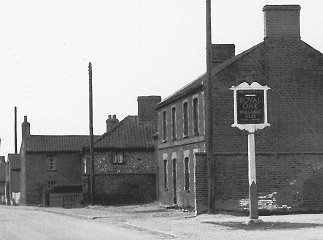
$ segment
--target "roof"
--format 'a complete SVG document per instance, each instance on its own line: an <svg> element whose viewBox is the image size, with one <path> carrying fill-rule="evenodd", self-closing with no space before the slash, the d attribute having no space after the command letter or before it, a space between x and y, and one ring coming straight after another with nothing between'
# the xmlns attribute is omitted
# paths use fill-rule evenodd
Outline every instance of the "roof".
<svg viewBox="0 0 323 240"><path fill-rule="evenodd" d="M18 154L8 154L8 159L11 171L12 170L20 170L20 155Z"/></svg>
<svg viewBox="0 0 323 240"><path fill-rule="evenodd" d="M154 149L154 142L152 137L156 130L156 123L153 121L144 121L140 122L138 116L128 116L125 118L110 130L97 139L94 144L94 148L99 149Z"/></svg>
<svg viewBox="0 0 323 240"><path fill-rule="evenodd" d="M157 105L157 109L158 109L186 96L195 92L202 91L204 88L203 82L206 80L206 75L204 72L204 74L200 76L194 80L166 98L161 102ZM240 59L248 55L252 52L261 47L264 43L265 42L262 42L241 53L229 59L228 59L221 63L214 66L212 70L212 77L226 68Z"/></svg>
<svg viewBox="0 0 323 240"><path fill-rule="evenodd" d="M24 145L27 152L80 152L84 146L89 145L90 139L90 135L32 135L24 139ZM98 136L94 136L95 140Z"/></svg>

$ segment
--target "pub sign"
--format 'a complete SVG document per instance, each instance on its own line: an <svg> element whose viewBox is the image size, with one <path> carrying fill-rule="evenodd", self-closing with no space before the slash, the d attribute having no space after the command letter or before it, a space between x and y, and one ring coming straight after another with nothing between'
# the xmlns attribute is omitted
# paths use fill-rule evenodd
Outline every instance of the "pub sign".
<svg viewBox="0 0 323 240"><path fill-rule="evenodd" d="M262 129L265 127L270 125L267 121L267 90L271 88L261 85L254 81L251 85L245 82L238 86L234 86L230 89L234 91L234 124L232 124L232 127L237 127L242 130L254 131L258 129Z"/></svg>

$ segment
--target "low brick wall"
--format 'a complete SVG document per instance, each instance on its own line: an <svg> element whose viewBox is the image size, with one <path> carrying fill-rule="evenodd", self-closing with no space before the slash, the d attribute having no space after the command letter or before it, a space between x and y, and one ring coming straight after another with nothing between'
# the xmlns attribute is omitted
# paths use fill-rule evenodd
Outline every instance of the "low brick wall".
<svg viewBox="0 0 323 240"><path fill-rule="evenodd" d="M111 205L118 204L123 204L142 203L154 201L156 198L156 178L155 174L101 174L95 176L95 197L96 203Z"/></svg>

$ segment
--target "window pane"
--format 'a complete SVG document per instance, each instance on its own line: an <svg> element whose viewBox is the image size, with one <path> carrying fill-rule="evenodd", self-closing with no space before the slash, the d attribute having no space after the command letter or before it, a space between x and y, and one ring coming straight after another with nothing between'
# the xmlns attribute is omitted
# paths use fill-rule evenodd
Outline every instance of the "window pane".
<svg viewBox="0 0 323 240"><path fill-rule="evenodd" d="M172 109L172 139L175 139L176 137L176 110L174 106Z"/></svg>
<svg viewBox="0 0 323 240"><path fill-rule="evenodd" d="M187 136L188 134L188 104L189 103L185 102L183 104L183 122L184 120L183 127L184 127L183 131L184 136Z"/></svg>
<svg viewBox="0 0 323 240"><path fill-rule="evenodd" d="M163 111L162 124L163 130L162 128L163 134L162 132L163 135L162 140L166 140L166 133L167 135L166 130L166 111Z"/></svg>
<svg viewBox="0 0 323 240"><path fill-rule="evenodd" d="M187 190L189 190L189 186L190 188L189 183L190 185L189 180L189 159L187 156L184 161L185 161L184 173L185 177L185 185L184 189Z"/></svg>
<svg viewBox="0 0 323 240"><path fill-rule="evenodd" d="M167 160L164 160L164 189L168 188L167 187Z"/></svg>
<svg viewBox="0 0 323 240"><path fill-rule="evenodd" d="M194 98L193 101L193 118L194 132L196 135L199 131L198 122L198 98Z"/></svg>

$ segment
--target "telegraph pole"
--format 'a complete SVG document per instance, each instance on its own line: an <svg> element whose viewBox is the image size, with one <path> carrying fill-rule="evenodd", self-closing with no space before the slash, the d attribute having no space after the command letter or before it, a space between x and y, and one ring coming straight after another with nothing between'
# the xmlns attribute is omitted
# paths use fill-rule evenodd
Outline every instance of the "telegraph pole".
<svg viewBox="0 0 323 240"><path fill-rule="evenodd" d="M212 127L212 109L213 111L211 95L212 97L212 84L211 71L212 67L211 58L211 47L212 43L211 28L211 0L206 0L206 70L205 93L205 120L206 118L205 125L205 141L207 157L207 162L208 196L208 212L211 213L214 211L214 185L213 160L212 137L213 128Z"/></svg>
<svg viewBox="0 0 323 240"><path fill-rule="evenodd" d="M94 172L94 167L93 140L93 100L92 81L92 65L90 61L89 64L88 68L89 74L89 122L90 142L90 188L90 197L91 205L93 206L95 201L94 200L95 193Z"/></svg>
<svg viewBox="0 0 323 240"><path fill-rule="evenodd" d="M15 149L15 154L17 154L17 108L15 105L14 110L14 133L15 143L14 141Z"/></svg>

